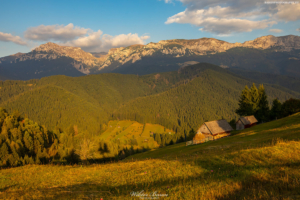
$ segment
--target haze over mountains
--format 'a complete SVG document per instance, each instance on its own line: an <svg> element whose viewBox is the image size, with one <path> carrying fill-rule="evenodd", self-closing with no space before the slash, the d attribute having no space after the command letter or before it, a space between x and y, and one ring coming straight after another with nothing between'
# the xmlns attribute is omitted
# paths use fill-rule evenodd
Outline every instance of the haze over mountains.
<svg viewBox="0 0 300 200"><path fill-rule="evenodd" d="M54 43L49 42L40 46L28 53L19 53L6 57L0 58L0 80L10 79L25 80L54 75L80 76L89 74L106 73L139 74L139 75L176 70L183 66L200 62L206 62L218 65L224 68L231 68L291 76L300 77L300 37L292 35L277 37L271 35L260 37L251 41L247 41L243 43L230 43L212 38L204 38L192 40L183 40L179 39L171 40L163 40L157 43L150 43L146 45L134 45L112 49L106 54L102 52L98 53L97 52L89 53L84 51L78 47L72 47L60 46Z"/></svg>

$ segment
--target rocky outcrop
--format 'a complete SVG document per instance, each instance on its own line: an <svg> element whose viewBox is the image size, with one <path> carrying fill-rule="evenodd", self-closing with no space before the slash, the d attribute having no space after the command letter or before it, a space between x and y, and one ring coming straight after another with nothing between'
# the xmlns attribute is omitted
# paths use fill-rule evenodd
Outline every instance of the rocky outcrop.
<svg viewBox="0 0 300 200"><path fill-rule="evenodd" d="M42 60L40 59L53 60L62 57L67 57L71 58L75 61L71 63L77 70L85 74L89 74L90 73L90 69L101 65L102 62L101 59L95 57L90 53L84 51L80 48L79 47L75 47L61 46L54 43L48 42L48 43L41 45L30 52L25 54L26 53L19 53L6 57L0 59L0 62L8 62L13 63L25 61L30 60Z"/></svg>

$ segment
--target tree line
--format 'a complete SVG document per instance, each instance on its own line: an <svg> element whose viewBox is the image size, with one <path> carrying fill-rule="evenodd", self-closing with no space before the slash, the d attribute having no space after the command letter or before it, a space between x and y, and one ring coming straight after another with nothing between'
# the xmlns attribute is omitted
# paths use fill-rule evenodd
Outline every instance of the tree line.
<svg viewBox="0 0 300 200"><path fill-rule="evenodd" d="M283 118L295 113L300 112L300 99L291 98L281 103L278 98L273 99L271 106L268 101L268 96L267 96L263 85L260 85L258 89L254 83L251 88L246 85L240 96L238 105L240 105L236 111L237 115L244 116L254 115L259 122L266 122L272 120Z"/></svg>

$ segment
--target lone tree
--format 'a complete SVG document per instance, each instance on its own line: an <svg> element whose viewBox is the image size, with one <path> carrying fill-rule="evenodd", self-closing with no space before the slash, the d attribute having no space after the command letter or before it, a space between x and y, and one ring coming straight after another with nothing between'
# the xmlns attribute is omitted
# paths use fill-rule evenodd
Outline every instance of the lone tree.
<svg viewBox="0 0 300 200"><path fill-rule="evenodd" d="M93 154L96 147L95 143L89 139L85 138L84 138L82 142L80 143L80 147L78 151L77 149L77 154L79 155L81 160L87 161L88 159L93 157Z"/></svg>

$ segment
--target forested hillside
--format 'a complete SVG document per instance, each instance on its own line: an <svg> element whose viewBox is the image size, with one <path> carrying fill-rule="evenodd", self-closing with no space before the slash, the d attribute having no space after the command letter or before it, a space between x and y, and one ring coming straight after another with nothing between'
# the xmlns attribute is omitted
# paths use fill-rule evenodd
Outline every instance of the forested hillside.
<svg viewBox="0 0 300 200"><path fill-rule="evenodd" d="M103 74L80 77L55 76L29 81L8 81L0 82L0 106L11 112L16 110L50 129L59 127L65 130L72 126L76 125L80 131L87 131L94 134L99 134L111 119L128 119L142 123L155 123L163 125L170 129L181 131L186 130L187 132L192 128L196 128L204 121L224 118L229 120L235 117L234 113L240 92L246 85L252 86L252 82L229 74L226 70L214 65L204 63L183 68L178 71L147 75L143 76L114 74ZM270 101L277 97L282 101L294 97L299 97L298 93L281 88L265 85L266 91L270 98Z"/></svg>
<svg viewBox="0 0 300 200"><path fill-rule="evenodd" d="M143 97L133 100L126 104L116 111L114 116L117 118L124 119L135 117L135 120L142 122L158 123L181 132L185 130L196 129L200 126L199 125L206 121L221 119L223 118L229 120L239 117L234 113L238 106L237 101L241 91L246 85L251 86L252 82L224 73L209 69L201 73L201 75L188 83L159 94L146 97ZM288 99L293 96L298 94L280 90L266 84L265 88L269 97L270 103L274 98L278 98L282 101Z"/></svg>
<svg viewBox="0 0 300 200"><path fill-rule="evenodd" d="M297 92L300 92L300 78L290 76L273 74L269 73L265 73L250 71L234 68L230 68L229 71L246 79L251 80L258 83L266 83L276 85L278 85Z"/></svg>

